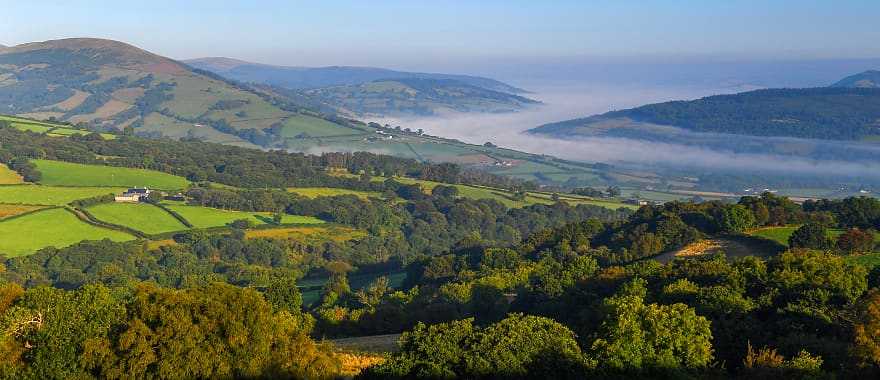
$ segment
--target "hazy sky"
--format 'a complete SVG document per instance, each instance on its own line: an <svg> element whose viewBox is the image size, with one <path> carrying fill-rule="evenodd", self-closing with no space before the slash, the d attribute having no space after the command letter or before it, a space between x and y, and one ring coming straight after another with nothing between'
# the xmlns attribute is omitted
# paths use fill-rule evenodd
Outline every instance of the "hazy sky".
<svg viewBox="0 0 880 380"><path fill-rule="evenodd" d="M693 58L750 59L851 58L880 57L880 30L877 26L880 0L666 0L662 1L582 0L381 1L198 1L0 0L0 44L12 45L30 41L83 36L119 39L173 58L182 59L206 56L228 56L261 62L290 65L374 65L403 68L458 66L469 63L587 60L677 60Z"/></svg>

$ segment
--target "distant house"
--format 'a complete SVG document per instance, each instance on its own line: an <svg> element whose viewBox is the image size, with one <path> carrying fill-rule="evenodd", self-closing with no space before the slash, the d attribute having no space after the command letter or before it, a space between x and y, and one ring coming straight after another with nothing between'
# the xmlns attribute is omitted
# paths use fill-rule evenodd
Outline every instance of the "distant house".
<svg viewBox="0 0 880 380"><path fill-rule="evenodd" d="M125 192L121 195L118 195L114 197L115 202L132 202L132 203L144 201L148 198L152 191L147 188L130 188Z"/></svg>
<svg viewBox="0 0 880 380"><path fill-rule="evenodd" d="M186 197L182 194L178 193L173 195L168 195L163 198L164 200L175 201L186 201Z"/></svg>
<svg viewBox="0 0 880 380"><path fill-rule="evenodd" d="M622 202L625 204L635 205L638 206L645 206L649 204L648 200L644 200L632 198L633 199L627 199Z"/></svg>

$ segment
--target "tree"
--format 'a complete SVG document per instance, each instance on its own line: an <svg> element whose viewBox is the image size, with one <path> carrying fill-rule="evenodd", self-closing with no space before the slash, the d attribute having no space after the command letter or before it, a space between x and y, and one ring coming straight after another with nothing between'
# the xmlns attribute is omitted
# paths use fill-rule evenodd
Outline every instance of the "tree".
<svg viewBox="0 0 880 380"><path fill-rule="evenodd" d="M837 240L837 246L840 250L849 254L862 254L872 252L875 245L873 232L868 231L864 231L857 228L851 228L839 236Z"/></svg>
<svg viewBox="0 0 880 380"><path fill-rule="evenodd" d="M854 354L860 361L862 365L880 366L880 291L874 290L863 298L859 308L854 329Z"/></svg>
<svg viewBox="0 0 880 380"><path fill-rule="evenodd" d="M242 230L251 228L253 227L253 223L251 220L247 219L238 219L229 223L229 226L233 228Z"/></svg>
<svg viewBox="0 0 880 380"><path fill-rule="evenodd" d="M620 188L615 186L610 186L606 189L606 194L607 192L608 196L613 198L616 197L620 196L622 192Z"/></svg>
<svg viewBox="0 0 880 380"><path fill-rule="evenodd" d="M705 318L697 315L693 308L681 303L670 305L644 304L645 289L643 284L635 282L625 287L623 291L605 301L609 316L602 324L600 337L592 343L591 354L599 366L611 370L630 371L634 370L690 368L706 368L713 361L712 334L709 321Z"/></svg>
<svg viewBox="0 0 880 380"><path fill-rule="evenodd" d="M721 231L728 233L740 233L755 225L755 217L749 209L741 205L734 205L725 208L721 220Z"/></svg>
<svg viewBox="0 0 880 380"><path fill-rule="evenodd" d="M817 223L808 223L795 230L789 239L789 248L802 248L823 250L831 248L833 244L831 240L827 235L827 231L825 227Z"/></svg>

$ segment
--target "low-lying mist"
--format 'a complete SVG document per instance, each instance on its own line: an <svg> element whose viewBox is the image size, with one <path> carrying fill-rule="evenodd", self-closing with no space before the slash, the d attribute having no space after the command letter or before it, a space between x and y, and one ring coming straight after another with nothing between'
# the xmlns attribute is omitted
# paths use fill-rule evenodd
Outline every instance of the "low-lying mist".
<svg viewBox="0 0 880 380"><path fill-rule="evenodd" d="M795 173L808 175L880 178L880 160L817 159L815 155L781 154L772 150L745 152L739 150L664 141L653 141L629 138L595 137L560 139L522 133L539 125L662 101L693 99L714 94L729 93L732 89L722 89L687 87L641 87L580 84L564 86L528 87L535 92L527 96L543 101L545 105L516 113L496 114L452 114L429 117L373 119L377 122L424 130L429 134L456 139L475 144L490 142L503 147L579 161L593 162L645 164L671 167L742 171ZM794 142L811 144L820 158L823 151L860 150L862 157L880 157L880 147L860 144L791 139L775 139L782 143ZM735 136L736 141L750 141L770 145L774 139ZM708 136L720 143L729 140L731 136Z"/></svg>

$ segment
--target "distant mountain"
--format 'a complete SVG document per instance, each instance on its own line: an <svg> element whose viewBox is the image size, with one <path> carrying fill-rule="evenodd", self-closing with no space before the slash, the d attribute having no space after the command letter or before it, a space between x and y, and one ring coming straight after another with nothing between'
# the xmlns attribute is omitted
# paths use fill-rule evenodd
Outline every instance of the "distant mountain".
<svg viewBox="0 0 880 380"><path fill-rule="evenodd" d="M880 88L880 71L874 70L871 70L847 77L832 85L832 87L861 88Z"/></svg>
<svg viewBox="0 0 880 380"><path fill-rule="evenodd" d="M604 136L633 137L669 134L675 128L691 132L732 134L758 136L793 137L832 140L872 140L880 137L880 89L835 87L827 88L757 90L738 94L713 96L691 101L677 101L655 104L578 119L543 125L528 132L564 138L579 136Z"/></svg>
<svg viewBox="0 0 880 380"><path fill-rule="evenodd" d="M530 105L541 104L536 101L520 96L486 89L450 79L431 79L409 78L401 79L379 80L356 85L336 86L302 91L307 96L322 103L338 106L338 111L360 115L416 115L425 116L444 113L448 111L494 113L514 112Z"/></svg>
<svg viewBox="0 0 880 380"><path fill-rule="evenodd" d="M422 79L455 80L470 85L496 91L515 94L526 93L524 90L493 79L475 76L397 71L388 69L368 67L335 66L327 67L300 67L276 66L247 62L229 58L218 57L188 60L184 62L196 68L211 71L237 81L267 84L293 89L310 89L334 86L358 85L379 80L392 79Z"/></svg>
<svg viewBox="0 0 880 380"><path fill-rule="evenodd" d="M519 95L526 91L493 79L473 76L395 71L381 68L336 66L314 68L273 66L246 62L228 58L202 58L185 62L193 67L211 72L241 82L272 86L291 97L319 108L326 107L340 113L359 116L370 115L430 115L447 111L468 112L512 112L520 110L527 106L540 103Z"/></svg>
<svg viewBox="0 0 880 380"><path fill-rule="evenodd" d="M196 137L211 141L250 146L270 146L285 129L319 125L334 132L348 128L316 117L286 99L229 81L214 74L199 71L177 61L154 54L121 42L99 39L77 38L24 44L0 50L0 108L3 112L41 119L52 119L106 128L134 127L135 133L176 137Z"/></svg>

